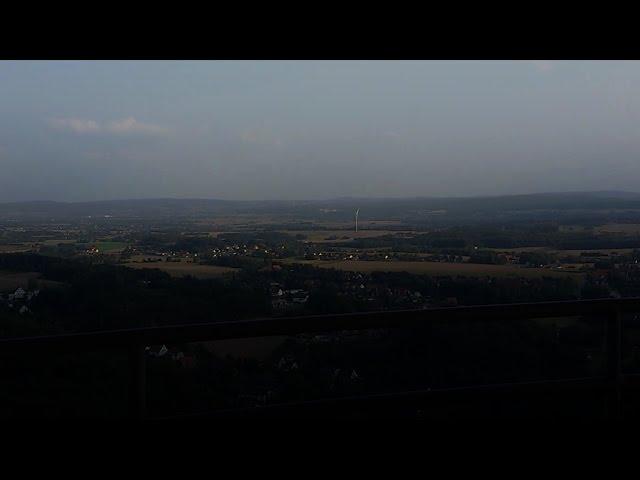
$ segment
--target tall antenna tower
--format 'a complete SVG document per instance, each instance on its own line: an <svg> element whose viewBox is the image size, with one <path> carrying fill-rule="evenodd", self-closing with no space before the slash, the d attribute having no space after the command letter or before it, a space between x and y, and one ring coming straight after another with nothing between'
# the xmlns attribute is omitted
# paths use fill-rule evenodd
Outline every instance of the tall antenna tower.
<svg viewBox="0 0 640 480"><path fill-rule="evenodd" d="M358 220L359 208L358 208L355 213L355 232L358 232Z"/></svg>

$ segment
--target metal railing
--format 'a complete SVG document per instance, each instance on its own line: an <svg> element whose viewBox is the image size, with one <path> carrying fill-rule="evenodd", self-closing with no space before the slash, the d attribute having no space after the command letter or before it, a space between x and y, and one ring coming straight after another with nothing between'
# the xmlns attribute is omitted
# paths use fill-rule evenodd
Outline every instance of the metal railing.
<svg viewBox="0 0 640 480"><path fill-rule="evenodd" d="M394 394L372 395L261 407L279 411L306 410L315 406L340 403L349 404L395 400L406 401L427 397L467 395L473 393L509 391L536 391L583 388L607 390L611 397L611 417L620 416L620 397L622 388L633 383L637 376L621 374L621 360L622 314L640 311L640 298L570 301L454 307L427 309L273 318L104 331L46 336L0 339L0 352L75 353L105 349L126 351L129 355L131 378L131 416L138 418L146 417L146 345L222 340L353 330L402 328L422 326L433 321L455 322L459 321L512 320L588 315L601 317L606 323L606 376L517 383L405 392ZM231 416L248 413L242 410L212 412L212 416Z"/></svg>

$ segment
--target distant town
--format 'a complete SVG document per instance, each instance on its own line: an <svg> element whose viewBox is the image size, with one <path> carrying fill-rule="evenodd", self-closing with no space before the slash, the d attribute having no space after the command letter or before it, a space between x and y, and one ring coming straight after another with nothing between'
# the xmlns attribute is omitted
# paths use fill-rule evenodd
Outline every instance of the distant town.
<svg viewBox="0 0 640 480"><path fill-rule="evenodd" d="M0 204L0 329L4 337L55 334L272 317L445 308L464 306L640 296L640 197L560 194L550 210L546 195L502 199L448 200L372 201L356 200L295 204L222 204L214 201L132 201L103 204ZM299 398L305 390L328 396L427 380L421 362L380 364L379 351L414 348L416 356L426 355L422 341L405 334L372 330L271 337L242 343L216 342L146 345L145 354L151 374L176 382L168 391L155 382L156 397L164 400L154 408L182 408L171 402L203 402L225 407L258 406ZM559 341L570 350L563 362L578 365L585 377L598 370L603 360L602 346L591 341L595 331L587 319L528 325L530 338L554 349ZM496 357L501 347L527 353L529 347L514 324L511 336L473 327L443 326L459 342L463 337L467 350L456 350L456 362L490 355L479 346L493 345ZM451 381L481 381L486 371L462 370L450 358L438 364L443 376L428 376L428 385L444 385ZM218 386L210 394L184 395L175 385L185 382L184 372L208 378ZM559 369L555 363L539 363L534 349L523 358L532 376ZM640 331L629 334L630 362L640 362ZM454 349L445 342L434 349ZM394 362L406 356L398 350ZM357 358L349 352L362 348Z"/></svg>

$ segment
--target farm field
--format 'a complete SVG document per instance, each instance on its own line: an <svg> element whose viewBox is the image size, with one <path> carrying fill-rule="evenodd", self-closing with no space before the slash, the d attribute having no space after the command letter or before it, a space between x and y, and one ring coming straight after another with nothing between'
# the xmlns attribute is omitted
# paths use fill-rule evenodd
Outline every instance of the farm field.
<svg viewBox="0 0 640 480"><path fill-rule="evenodd" d="M3 244L5 245L0 245L0 253L16 253L30 251L32 248L30 244L26 245L27 244Z"/></svg>
<svg viewBox="0 0 640 480"><path fill-rule="evenodd" d="M76 243L76 240L72 239L47 239L42 242L43 245L50 246L56 246L59 244L72 244Z"/></svg>
<svg viewBox="0 0 640 480"><path fill-rule="evenodd" d="M634 250L630 248L622 248L620 249L604 249L582 250L553 250L554 253L561 254L569 256L580 256L582 252L586 254L591 253L597 253L610 255L618 255L631 253Z"/></svg>
<svg viewBox="0 0 640 480"><path fill-rule="evenodd" d="M574 263L570 264L560 264L561 269L577 271L581 269L589 269L594 267L594 263Z"/></svg>
<svg viewBox="0 0 640 480"><path fill-rule="evenodd" d="M540 251L557 252L557 250L550 249L549 247L532 246L530 247L504 248L486 248L486 250L490 250L499 253L510 253L529 252Z"/></svg>
<svg viewBox="0 0 640 480"><path fill-rule="evenodd" d="M306 260L292 260L284 260L284 263L294 263L307 264L322 268L332 268L342 270L364 272L384 271L389 272L406 272L425 275L460 276L513 276L535 278L546 276L551 277L582 277L580 273L555 271L542 268L523 268L512 265L500 265L457 263L431 262L383 261L328 261Z"/></svg>
<svg viewBox="0 0 640 480"><path fill-rule="evenodd" d="M640 224L606 224L595 227L595 230L600 233L620 233L637 235L640 234Z"/></svg>
<svg viewBox="0 0 640 480"><path fill-rule="evenodd" d="M388 220L370 221L360 218L358 223L361 230L366 231L365 229L376 230L385 230L386 227L392 227L396 228L402 224L402 222L398 220ZM330 230L331 229L344 230L354 232L354 220L350 220L346 221L313 221L314 225ZM389 228L388 232L392 232L393 230Z"/></svg>
<svg viewBox="0 0 640 480"><path fill-rule="evenodd" d="M258 215L252 214L237 214L235 215L228 215L220 216L199 220L195 222L195 225L210 227L245 227L249 225L255 226L264 225L275 225L296 220L292 217L289 217L285 215L281 216Z"/></svg>
<svg viewBox="0 0 640 480"><path fill-rule="evenodd" d="M143 262L146 260L153 260L164 261L166 257L160 256L161 255L143 254L135 254L137 255L133 255L129 258L127 263L132 263Z"/></svg>
<svg viewBox="0 0 640 480"><path fill-rule="evenodd" d="M560 225L559 227L559 231L564 233L571 232L583 232L586 230L584 226L578 225Z"/></svg>
<svg viewBox="0 0 640 480"><path fill-rule="evenodd" d="M96 242L96 246L101 252L108 253L114 253L119 252L125 249L129 245L123 242L105 241Z"/></svg>
<svg viewBox="0 0 640 480"><path fill-rule="evenodd" d="M239 270L235 268L210 265L204 265L192 263L174 262L154 262L152 263L126 263L124 265L130 268L145 269L159 269L169 274L174 277L183 277L189 275L199 279L216 278L228 273Z"/></svg>
<svg viewBox="0 0 640 480"><path fill-rule="evenodd" d="M399 232L401 231L371 229L373 230L359 230L357 233L352 230L284 230L281 232L294 236L299 234L307 236L306 241L309 241L319 243L334 243L347 242L354 239L369 238L377 237L387 235L393 235L397 233L411 233L407 231ZM329 241L329 237L338 237L335 239ZM345 239L342 237L348 237Z"/></svg>
<svg viewBox="0 0 640 480"><path fill-rule="evenodd" d="M520 247L518 248L490 248L486 249L499 253L509 253L532 252L536 251L559 255L572 256L579 256L583 253L598 253L610 255L616 255L632 253L633 248L605 249L586 249L560 250L548 247Z"/></svg>

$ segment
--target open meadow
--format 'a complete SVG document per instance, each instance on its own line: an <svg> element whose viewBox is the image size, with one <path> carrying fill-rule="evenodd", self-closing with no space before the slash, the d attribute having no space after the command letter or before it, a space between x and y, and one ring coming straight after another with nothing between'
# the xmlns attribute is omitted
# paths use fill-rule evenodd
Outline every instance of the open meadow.
<svg viewBox="0 0 640 480"><path fill-rule="evenodd" d="M547 247L519 247L517 248L490 248L486 249L499 253L517 254L523 252L541 252L555 255L579 257L583 254L593 254L620 255L632 253L634 249L630 248L604 249L569 249L563 250Z"/></svg>
<svg viewBox="0 0 640 480"><path fill-rule="evenodd" d="M307 242L322 243L337 243L348 242L355 239L371 238L389 235L413 233L410 231L400 231L373 229L369 230L360 230L356 232L352 230L327 230L314 229L310 230L283 230L282 232L293 236L298 235L304 235Z"/></svg>
<svg viewBox="0 0 640 480"><path fill-rule="evenodd" d="M96 242L96 246L101 252L106 253L118 253L124 250L128 245L127 243L121 242L110 241L102 241Z"/></svg>
<svg viewBox="0 0 640 480"><path fill-rule="evenodd" d="M32 249L31 244L4 244L0 246L0 253L17 253L31 251Z"/></svg>
<svg viewBox="0 0 640 480"><path fill-rule="evenodd" d="M595 230L599 233L620 233L630 235L640 235L640 224L635 223L623 224L617 224L614 223L610 224L606 224L595 227Z"/></svg>
<svg viewBox="0 0 640 480"><path fill-rule="evenodd" d="M52 246L56 246L60 244L75 244L77 240L73 239L69 239L62 238L58 239L47 239L41 242L43 244L41 245Z"/></svg>
<svg viewBox="0 0 640 480"><path fill-rule="evenodd" d="M388 272L406 272L423 275L442 276L509 276L533 278L546 277L563 277L570 276L581 280L582 274L573 272L565 272L541 268L528 268L511 265L474 264L466 263L424 262L394 261L345 261L291 260L284 260L284 263L295 263L311 265L322 268L332 268L340 270L363 272L369 273L377 271Z"/></svg>

